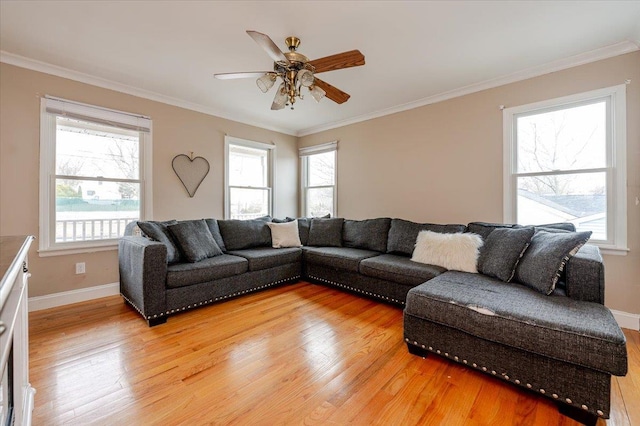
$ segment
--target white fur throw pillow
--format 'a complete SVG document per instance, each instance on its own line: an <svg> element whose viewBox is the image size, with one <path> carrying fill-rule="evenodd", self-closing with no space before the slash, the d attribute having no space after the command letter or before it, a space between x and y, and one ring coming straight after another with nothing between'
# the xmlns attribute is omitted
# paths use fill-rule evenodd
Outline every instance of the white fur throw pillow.
<svg viewBox="0 0 640 426"><path fill-rule="evenodd" d="M301 247L302 245L299 235L298 221L297 219L290 222L280 223L273 223L271 222L267 223L271 231L272 244L272 248Z"/></svg>
<svg viewBox="0 0 640 426"><path fill-rule="evenodd" d="M482 237L476 234L470 233L456 233L450 234L427 231L421 231L418 235L417 239L411 260L416 262L444 267L449 270L454 270L475 273L477 273L477 262L479 255L479 250L483 243Z"/></svg>

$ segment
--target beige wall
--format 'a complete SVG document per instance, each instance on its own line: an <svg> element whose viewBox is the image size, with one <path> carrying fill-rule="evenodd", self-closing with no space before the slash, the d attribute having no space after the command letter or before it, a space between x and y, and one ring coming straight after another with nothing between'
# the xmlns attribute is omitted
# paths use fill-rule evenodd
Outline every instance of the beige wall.
<svg viewBox="0 0 640 426"><path fill-rule="evenodd" d="M503 174L502 147L502 115L499 105L510 107L620 84L629 78L633 82L627 86L628 178L628 246L631 250L627 256L605 255L606 283L606 304L613 309L640 315L640 207L635 205L635 198L640 195L640 52L628 54L449 100L403 112L303 137L298 141L301 147L339 139L338 156L338 215L354 219L381 216L400 217L417 221L444 223L467 223L471 221L502 221Z"/></svg>
<svg viewBox="0 0 640 426"><path fill-rule="evenodd" d="M220 118L33 71L0 63L0 234L38 234L39 224L39 97L45 94L129 112L147 115L153 119L153 210L155 219L215 217L221 218L223 214L224 134L276 145L277 160L275 216L296 215L298 208L298 167L297 138ZM31 269L33 274L30 284L30 297L118 282L117 251L112 251L50 257L39 257L36 251L37 242L30 252ZM189 197L171 168L171 159L180 152L188 155L190 151L210 161L211 169L193 199ZM87 274L75 275L75 262L86 262Z"/></svg>

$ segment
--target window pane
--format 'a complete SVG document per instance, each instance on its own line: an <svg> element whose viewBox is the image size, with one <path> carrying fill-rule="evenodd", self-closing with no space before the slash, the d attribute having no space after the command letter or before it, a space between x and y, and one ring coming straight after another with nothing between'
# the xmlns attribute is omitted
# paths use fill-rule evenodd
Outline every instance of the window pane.
<svg viewBox="0 0 640 426"><path fill-rule="evenodd" d="M333 213L333 202L334 204L333 195L334 195L333 188L308 188L307 193L307 198L306 202L307 210L306 215L310 217L324 216L324 215Z"/></svg>
<svg viewBox="0 0 640 426"><path fill-rule="evenodd" d="M319 186L334 185L335 175L335 152L329 152L325 153L308 156L308 176L309 186Z"/></svg>
<svg viewBox="0 0 640 426"><path fill-rule="evenodd" d="M607 218L606 173L590 173L588 174L578 174L526 177L518 177L517 223L526 225L530 224L534 225L557 222L574 222L578 231L593 230L592 239L601 240L607 240Z"/></svg>
<svg viewBox="0 0 640 426"><path fill-rule="evenodd" d="M229 145L229 186L243 186L264 187L268 187L268 151L263 149L257 149L234 145Z"/></svg>
<svg viewBox="0 0 640 426"><path fill-rule="evenodd" d="M56 174L61 175L88 177L104 177L118 179L139 179L140 174L139 165L139 160L139 132L124 130L104 125L100 125L57 116L56 143Z"/></svg>
<svg viewBox="0 0 640 426"><path fill-rule="evenodd" d="M83 241L116 238L123 236L125 226L130 222L140 220L140 184L135 183L56 179L55 242Z"/></svg>
<svg viewBox="0 0 640 426"><path fill-rule="evenodd" d="M606 167L606 101L600 101L592 104L566 108L558 110L531 115L517 117L517 145L518 173L560 170L570 170Z"/></svg>
<svg viewBox="0 0 640 426"><path fill-rule="evenodd" d="M229 188L230 200L230 219L251 219L263 216L269 214L269 191L265 189L233 188Z"/></svg>

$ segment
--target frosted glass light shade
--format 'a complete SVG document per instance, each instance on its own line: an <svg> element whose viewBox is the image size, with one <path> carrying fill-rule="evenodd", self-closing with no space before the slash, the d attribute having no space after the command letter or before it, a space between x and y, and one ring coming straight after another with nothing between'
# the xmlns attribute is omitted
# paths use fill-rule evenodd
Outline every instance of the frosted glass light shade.
<svg viewBox="0 0 640 426"><path fill-rule="evenodd" d="M279 110L284 108L286 104L287 100L287 93L284 86L285 86L284 83L281 83L277 91L272 104L271 109L274 110Z"/></svg>
<svg viewBox="0 0 640 426"><path fill-rule="evenodd" d="M324 90L317 86L313 86L310 90L310 92L312 96L316 102L320 102L321 99L325 97L326 93Z"/></svg>
<svg viewBox="0 0 640 426"><path fill-rule="evenodd" d="M268 73L256 79L256 83L260 90L264 93L266 93L274 84L276 80L276 75L273 73Z"/></svg>
<svg viewBox="0 0 640 426"><path fill-rule="evenodd" d="M312 72L306 69L302 69L304 70L299 71L297 75L297 80L300 85L305 87L309 87L313 84L314 80L314 77Z"/></svg>

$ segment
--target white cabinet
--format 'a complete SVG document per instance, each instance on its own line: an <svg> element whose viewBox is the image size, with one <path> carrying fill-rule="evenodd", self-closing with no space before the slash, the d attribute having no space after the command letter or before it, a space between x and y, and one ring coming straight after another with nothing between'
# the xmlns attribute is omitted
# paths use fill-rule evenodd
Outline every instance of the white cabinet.
<svg viewBox="0 0 640 426"><path fill-rule="evenodd" d="M35 393L29 382L28 307L28 281L29 275L27 253L34 238L30 236L2 236L0 240L0 273L2 277L0 284L0 367L2 371L0 383L0 425L12 424L17 426L30 425Z"/></svg>

